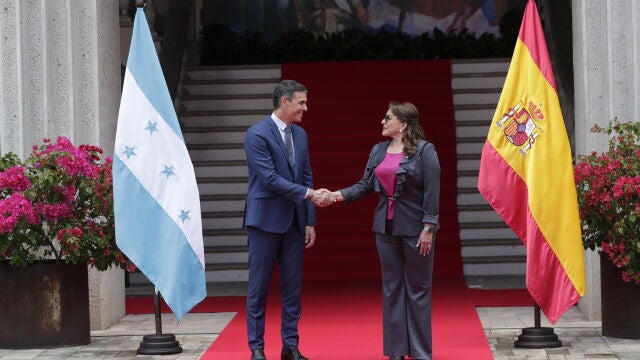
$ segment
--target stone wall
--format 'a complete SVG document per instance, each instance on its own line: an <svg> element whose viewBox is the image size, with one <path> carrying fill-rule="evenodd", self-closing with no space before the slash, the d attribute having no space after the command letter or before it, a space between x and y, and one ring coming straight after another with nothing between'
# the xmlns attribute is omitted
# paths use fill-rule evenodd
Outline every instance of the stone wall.
<svg viewBox="0 0 640 360"><path fill-rule="evenodd" d="M120 64L118 2L113 0L0 0L0 153L14 152L23 158L31 151L31 147L45 137L67 136L75 145L84 143L101 146L109 157L113 151L120 95ZM92 273L90 280L92 329L103 329L109 327L124 315L124 284L122 271L116 270L108 273Z"/></svg>
<svg viewBox="0 0 640 360"><path fill-rule="evenodd" d="M607 146L607 140L604 136L591 133L590 128L596 124L604 125L616 117L622 120L640 121L640 115L640 9L640 2L624 0L572 0L574 86L575 90L575 153L582 154L605 150ZM598 254L587 250L586 255L587 283L587 294L580 303L580 307L590 319L600 319L600 278Z"/></svg>

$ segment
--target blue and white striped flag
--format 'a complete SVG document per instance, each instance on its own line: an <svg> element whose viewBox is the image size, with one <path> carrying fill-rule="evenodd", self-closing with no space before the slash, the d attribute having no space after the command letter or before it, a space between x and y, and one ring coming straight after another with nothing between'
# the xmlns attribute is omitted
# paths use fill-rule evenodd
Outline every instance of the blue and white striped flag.
<svg viewBox="0 0 640 360"><path fill-rule="evenodd" d="M135 17L133 33L120 105L113 163L114 209L117 245L149 279L156 287L179 320L206 296L206 286L203 241L199 194L195 174L166 84L143 10L139 7Z"/></svg>

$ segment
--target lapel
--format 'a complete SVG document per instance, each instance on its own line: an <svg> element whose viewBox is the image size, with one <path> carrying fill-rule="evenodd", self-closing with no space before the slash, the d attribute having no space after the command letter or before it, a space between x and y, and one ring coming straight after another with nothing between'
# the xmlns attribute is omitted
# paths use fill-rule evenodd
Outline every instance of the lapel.
<svg viewBox="0 0 640 360"><path fill-rule="evenodd" d="M390 143L390 141L386 141L381 143L380 142L380 146L378 146L372 156L372 165L374 168L376 167L383 161L386 154L386 151Z"/></svg>
<svg viewBox="0 0 640 360"><path fill-rule="evenodd" d="M396 185L392 196L399 197L404 191L405 184L407 180L407 175L412 164L419 156L422 150L427 143L426 141L420 141L418 145L417 155L412 157L403 156L403 157L399 164L399 167L395 174L397 179ZM386 154L386 151L391 141L385 141L378 146L372 157L372 167L375 168L383 161ZM390 196L386 192L383 187L378 184L377 178L374 177L376 190L383 192L386 196Z"/></svg>
<svg viewBox="0 0 640 360"><path fill-rule="evenodd" d="M280 131L274 121L270 117L266 120L269 122L269 128L273 137L280 148L285 159L287 159L287 164L293 176L295 172L292 165L289 160L284 142L281 135ZM296 138L294 134L294 130L292 125L292 134L294 145L294 149L297 157L297 151L298 147L296 144Z"/></svg>
<svg viewBox="0 0 640 360"><path fill-rule="evenodd" d="M396 173L397 180L396 185L393 196L397 197L403 193L404 191L405 184L407 180L407 175L409 171L411 164L421 157L422 150L427 143L426 141L422 140L418 144L418 148L415 156L411 157L404 156L401 161L398 169Z"/></svg>

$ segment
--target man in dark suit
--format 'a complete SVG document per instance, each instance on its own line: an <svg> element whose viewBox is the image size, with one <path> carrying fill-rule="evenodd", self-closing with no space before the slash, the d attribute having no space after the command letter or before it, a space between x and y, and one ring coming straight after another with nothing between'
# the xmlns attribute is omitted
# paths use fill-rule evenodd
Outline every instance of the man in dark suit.
<svg viewBox="0 0 640 360"><path fill-rule="evenodd" d="M247 298L247 320L248 340L252 360L265 360L264 348L265 309L269 284L274 264L279 263L282 309L281 335L283 345L281 355L281 360L308 360L299 351L298 323L301 312L301 290L304 249L312 247L316 239L315 230L315 204L324 205L330 200L327 189L313 190L312 173L309 158L307 135L304 129L295 124L301 122L303 115L307 110L307 89L301 84L291 80L284 80L275 87L273 94L274 112L247 130L244 145L248 165L249 181L244 218L244 222L248 235L249 257L249 284Z"/></svg>

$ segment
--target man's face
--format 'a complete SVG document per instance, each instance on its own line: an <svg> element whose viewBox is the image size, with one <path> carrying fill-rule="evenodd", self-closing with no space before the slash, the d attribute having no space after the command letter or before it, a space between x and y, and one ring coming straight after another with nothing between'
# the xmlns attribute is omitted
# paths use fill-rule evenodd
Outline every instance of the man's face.
<svg viewBox="0 0 640 360"><path fill-rule="evenodd" d="M280 117L285 123L290 124L295 122L298 123L302 121L303 114L308 110L307 105L307 92L294 92L292 100L290 101L283 97L281 100L281 115Z"/></svg>

